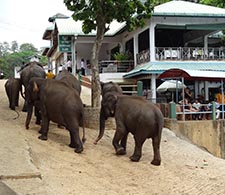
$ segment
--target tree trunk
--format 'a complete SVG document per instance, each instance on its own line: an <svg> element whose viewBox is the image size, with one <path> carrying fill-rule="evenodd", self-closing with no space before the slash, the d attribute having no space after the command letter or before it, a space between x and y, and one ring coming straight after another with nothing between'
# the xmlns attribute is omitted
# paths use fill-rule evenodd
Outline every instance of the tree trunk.
<svg viewBox="0 0 225 195"><path fill-rule="evenodd" d="M99 65L98 60L99 54L104 36L105 30L105 24L104 19L100 18L102 19L97 20L97 33L95 42L93 46L92 53L92 59L91 63L92 69L92 107L100 107L100 101L101 89L99 71Z"/></svg>

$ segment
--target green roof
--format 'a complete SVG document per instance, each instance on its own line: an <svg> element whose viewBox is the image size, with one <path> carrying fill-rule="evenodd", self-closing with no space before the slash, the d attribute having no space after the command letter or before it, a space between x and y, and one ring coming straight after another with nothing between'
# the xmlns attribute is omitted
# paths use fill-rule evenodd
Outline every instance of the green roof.
<svg viewBox="0 0 225 195"><path fill-rule="evenodd" d="M220 17L225 18L225 9L207 5L196 3L184 1L180 1L176 0L177 1L172 1L159 5L154 8L154 11L153 16L164 16L178 17L176 16L183 17Z"/></svg>
<svg viewBox="0 0 225 195"><path fill-rule="evenodd" d="M173 61L156 61L154 62L150 62L146 64L142 65L138 65L136 68L131 71L127 73L122 77L127 78L129 78L142 75L149 74L160 74L167 70L174 68L190 70L207 70L220 71L224 71L225 73L225 61L193 61L189 62Z"/></svg>

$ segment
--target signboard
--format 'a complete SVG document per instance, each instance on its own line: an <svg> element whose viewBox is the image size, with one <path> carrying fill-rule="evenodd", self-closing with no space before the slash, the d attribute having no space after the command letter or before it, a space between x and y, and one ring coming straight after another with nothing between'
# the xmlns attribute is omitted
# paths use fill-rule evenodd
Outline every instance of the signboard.
<svg viewBox="0 0 225 195"><path fill-rule="evenodd" d="M59 52L72 52L72 41L71 36L63 35L59 35Z"/></svg>

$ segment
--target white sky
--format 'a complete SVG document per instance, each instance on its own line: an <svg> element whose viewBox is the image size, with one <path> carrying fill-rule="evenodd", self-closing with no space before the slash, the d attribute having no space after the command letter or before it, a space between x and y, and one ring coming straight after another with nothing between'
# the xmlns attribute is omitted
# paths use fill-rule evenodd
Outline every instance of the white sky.
<svg viewBox="0 0 225 195"><path fill-rule="evenodd" d="M35 47L39 49L45 46L49 46L49 41L42 40L43 33L47 27L51 26L52 23L48 22L48 18L58 13L65 14L63 15L71 16L72 12L68 11L65 5L62 0L1 0L0 5L0 43L6 41L10 43L15 40L20 45L24 43L32 43Z"/></svg>

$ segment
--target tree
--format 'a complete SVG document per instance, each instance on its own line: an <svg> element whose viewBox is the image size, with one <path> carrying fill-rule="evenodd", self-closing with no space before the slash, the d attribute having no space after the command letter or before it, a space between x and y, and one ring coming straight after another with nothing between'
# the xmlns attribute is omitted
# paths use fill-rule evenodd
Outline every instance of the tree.
<svg viewBox="0 0 225 195"><path fill-rule="evenodd" d="M203 4L209 5L217 7L224 8L225 6L225 1L223 0L200 0L200 3Z"/></svg>
<svg viewBox="0 0 225 195"><path fill-rule="evenodd" d="M10 44L6 42L0 43L0 69L3 71L6 78L12 77L14 74L14 68L17 66L21 66L25 63L27 63L30 61L30 57L36 55L38 55L39 51L32 45L34 44L26 43L22 44L20 47L20 49L18 49L19 47L16 41L14 41ZM43 56L42 56L40 60L41 63L43 64L47 64L47 58Z"/></svg>
<svg viewBox="0 0 225 195"><path fill-rule="evenodd" d="M105 32L110 29L110 24L113 20L117 20L119 22L126 22L128 30L132 30L136 27L143 26L146 18L150 18L153 7L153 0L147 0L143 1L139 0L63 0L68 9L73 12L72 16L75 21L80 20L84 22L82 28L84 33L89 33L93 30L96 30L96 38L92 50L91 64L92 70L92 107L100 107L100 95L101 91L99 74L98 61L99 52L101 47Z"/></svg>
<svg viewBox="0 0 225 195"><path fill-rule="evenodd" d="M20 50L21 52L26 51L30 51L36 53L34 52L38 52L37 48L35 48L33 44L29 43L24 43L20 45Z"/></svg>
<svg viewBox="0 0 225 195"><path fill-rule="evenodd" d="M17 41L12 41L11 44L11 51L13 52L17 52L19 47Z"/></svg>

